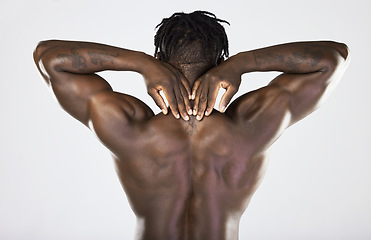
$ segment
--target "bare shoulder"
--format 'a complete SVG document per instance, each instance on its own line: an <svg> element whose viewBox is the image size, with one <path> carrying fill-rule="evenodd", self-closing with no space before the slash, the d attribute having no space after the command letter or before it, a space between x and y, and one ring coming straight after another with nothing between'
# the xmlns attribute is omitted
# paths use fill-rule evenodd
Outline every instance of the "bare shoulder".
<svg viewBox="0 0 371 240"><path fill-rule="evenodd" d="M255 142L263 147L269 147L282 133L290 124L291 115L290 110L290 95L283 89L273 85L268 85L268 86L246 93L234 101L227 109L226 114L230 117L248 134L253 137Z"/></svg>
<svg viewBox="0 0 371 240"><path fill-rule="evenodd" d="M135 136L137 131L151 118L154 116L152 110L144 103L140 100L132 96L111 91L102 91L92 97L89 103L90 118L89 122L89 126L108 149L114 152L118 149L120 149L126 141L132 141Z"/></svg>
<svg viewBox="0 0 371 240"><path fill-rule="evenodd" d="M154 115L151 109L143 102L137 98L126 94L110 91L102 91L91 98L90 104L90 108L93 113L100 114L104 114L98 116L110 115L115 113L119 115L124 119L120 120L135 120L139 121L148 119ZM114 117L113 115L109 117Z"/></svg>
<svg viewBox="0 0 371 240"><path fill-rule="evenodd" d="M247 121L251 122L257 119L262 120L259 118L266 117L269 115L276 115L280 112L284 112L288 110L289 106L289 96L286 91L279 87L273 85L269 85L259 89L249 92L241 96L231 103L231 104L226 111L226 114L235 120Z"/></svg>

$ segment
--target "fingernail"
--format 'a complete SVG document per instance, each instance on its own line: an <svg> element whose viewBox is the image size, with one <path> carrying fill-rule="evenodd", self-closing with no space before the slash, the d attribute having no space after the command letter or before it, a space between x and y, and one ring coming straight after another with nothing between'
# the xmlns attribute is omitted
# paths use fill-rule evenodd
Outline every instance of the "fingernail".
<svg viewBox="0 0 371 240"><path fill-rule="evenodd" d="M194 96L190 95L189 96L189 100L192 100L192 97Z"/></svg>
<svg viewBox="0 0 371 240"><path fill-rule="evenodd" d="M176 114L176 118L179 119L180 115L178 114Z"/></svg>
<svg viewBox="0 0 371 240"><path fill-rule="evenodd" d="M162 112L165 116L167 113L165 109L162 109Z"/></svg>
<svg viewBox="0 0 371 240"><path fill-rule="evenodd" d="M183 118L187 121L189 120L189 116L187 115Z"/></svg>
<svg viewBox="0 0 371 240"><path fill-rule="evenodd" d="M192 109L189 109L188 112L189 115L192 115L193 113Z"/></svg>
<svg viewBox="0 0 371 240"><path fill-rule="evenodd" d="M193 115L197 115L197 111L195 110L193 110Z"/></svg>
<svg viewBox="0 0 371 240"><path fill-rule="evenodd" d="M196 118L197 120L201 120L201 116L199 115L197 115Z"/></svg>

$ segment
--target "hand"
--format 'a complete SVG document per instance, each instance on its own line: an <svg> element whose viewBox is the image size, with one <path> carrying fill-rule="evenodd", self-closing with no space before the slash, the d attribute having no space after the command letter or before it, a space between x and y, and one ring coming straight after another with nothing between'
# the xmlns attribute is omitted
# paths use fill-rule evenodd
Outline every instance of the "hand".
<svg viewBox="0 0 371 240"><path fill-rule="evenodd" d="M164 100L160 94L162 90L168 102L173 115L178 119L181 115L181 117L188 122L189 118L188 114L192 114L191 106L189 101L191 94L191 89L190 85L188 81L181 72L169 64L155 59L153 59L146 67L148 75L147 73L142 74L146 82L147 90L148 94L152 97L155 102L160 108L165 115L168 113L168 109Z"/></svg>
<svg viewBox="0 0 371 240"><path fill-rule="evenodd" d="M221 87L226 90L221 99L219 106L219 111L224 112L226 107L237 92L239 88L241 81L241 75L237 69L235 64L230 57L228 60L218 65L210 70L198 79L194 83L192 91L192 97L195 101L193 111L193 115L197 115L196 119L201 120L204 115L209 116L213 109L219 91Z"/></svg>

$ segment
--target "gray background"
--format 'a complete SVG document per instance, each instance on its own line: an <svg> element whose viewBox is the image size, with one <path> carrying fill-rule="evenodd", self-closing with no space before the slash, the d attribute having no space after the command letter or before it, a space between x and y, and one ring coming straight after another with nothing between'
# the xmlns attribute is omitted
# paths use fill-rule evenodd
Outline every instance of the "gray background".
<svg viewBox="0 0 371 240"><path fill-rule="evenodd" d="M75 1L49 0L21 1L1 0L0 5L0 101L1 107L0 144L0 239L8 240L17 239L55 240L78 239L134 239L135 218L115 174L110 155L89 130L61 110L38 73L32 59L32 52L38 41L46 39L63 39L95 41L141 51L152 54L154 50L153 43L154 28L162 19L177 11L209 10L232 24L226 28L230 41L230 51L232 55L242 51L290 41L311 40L335 40L347 43L351 50L352 60L339 86L321 109L291 128L274 144L267 174L241 221L240 230L240 239L281 239L285 240L342 239L371 239L371 209L369 140L371 135L369 124L370 101L368 95L370 91L369 64L371 33L370 1L315 0L311 1L237 1L193 0L181 2L173 1ZM116 90L134 95L142 99L157 112L159 111L146 92L141 76L134 73L104 73ZM277 73L254 73L245 75L238 95L264 85Z"/></svg>

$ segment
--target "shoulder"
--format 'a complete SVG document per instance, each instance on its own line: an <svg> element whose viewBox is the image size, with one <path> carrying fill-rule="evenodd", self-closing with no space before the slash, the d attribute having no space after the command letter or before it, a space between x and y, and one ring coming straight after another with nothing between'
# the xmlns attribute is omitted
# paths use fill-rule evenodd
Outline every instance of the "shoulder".
<svg viewBox="0 0 371 240"><path fill-rule="evenodd" d="M144 125L154 115L151 109L144 103L135 97L124 94L110 91L103 91L96 94L89 100L89 126L91 129L103 143L108 148L113 152L115 152L122 147L126 141L132 141L140 127Z"/></svg>
<svg viewBox="0 0 371 240"><path fill-rule="evenodd" d="M290 97L289 93L282 88L274 85L269 85L256 90L252 91L245 94L234 100L225 113L233 119L247 119L252 120L252 118L263 117L269 115L276 115L280 112L284 112L289 109Z"/></svg>
<svg viewBox="0 0 371 240"><path fill-rule="evenodd" d="M291 119L290 104L290 97L286 91L275 86L267 86L248 93L235 100L227 110L226 114L246 133L261 150L269 148L273 143L283 132L286 128L290 126Z"/></svg>
<svg viewBox="0 0 371 240"><path fill-rule="evenodd" d="M101 117L103 116L111 118L115 118L118 117L123 119L121 120L133 120L140 121L145 120L153 116L152 110L143 102L137 98L132 96L116 92L110 91L103 91L96 94L90 99L89 103L89 107L91 115L92 120L94 120L94 117Z"/></svg>

